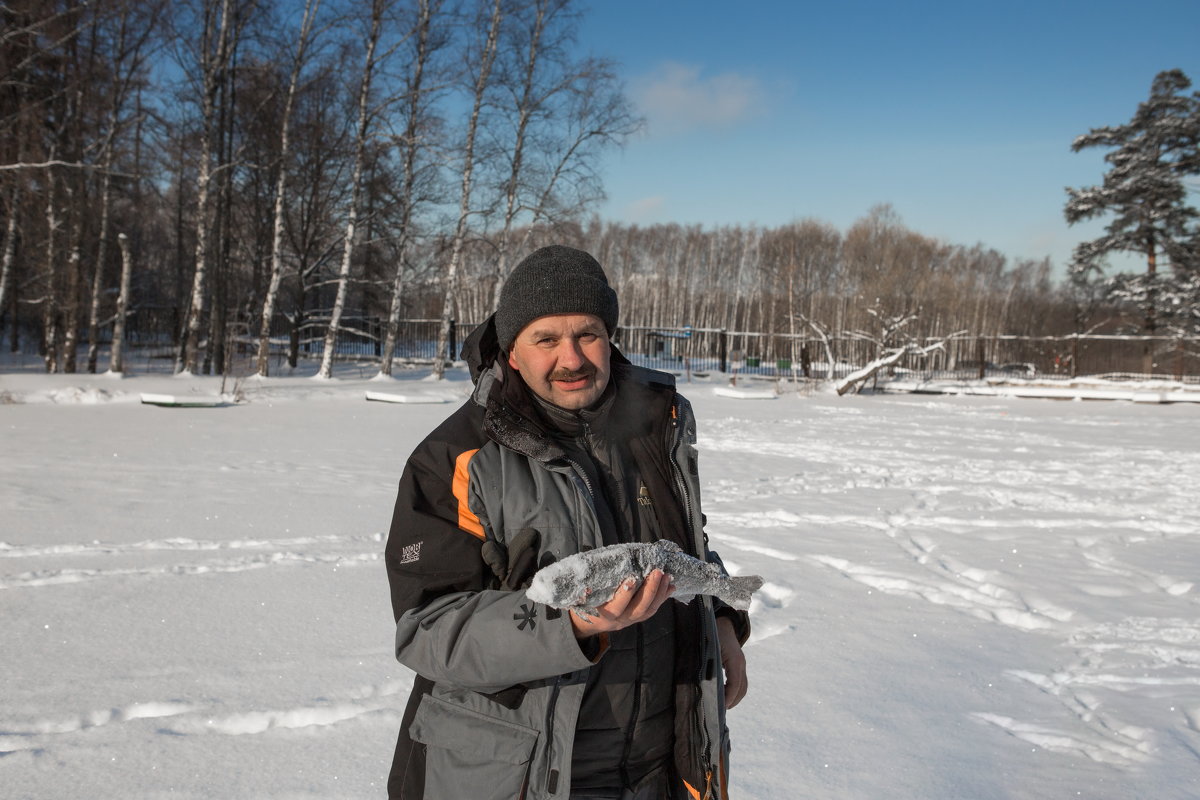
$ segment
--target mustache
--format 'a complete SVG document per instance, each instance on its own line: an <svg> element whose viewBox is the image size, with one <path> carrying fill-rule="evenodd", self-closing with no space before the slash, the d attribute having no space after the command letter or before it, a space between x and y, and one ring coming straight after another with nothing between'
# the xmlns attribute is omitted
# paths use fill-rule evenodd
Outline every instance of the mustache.
<svg viewBox="0 0 1200 800"><path fill-rule="evenodd" d="M548 380L553 381L573 381L594 376L595 372L594 368L590 369L587 368L578 370L557 369L549 375Z"/></svg>

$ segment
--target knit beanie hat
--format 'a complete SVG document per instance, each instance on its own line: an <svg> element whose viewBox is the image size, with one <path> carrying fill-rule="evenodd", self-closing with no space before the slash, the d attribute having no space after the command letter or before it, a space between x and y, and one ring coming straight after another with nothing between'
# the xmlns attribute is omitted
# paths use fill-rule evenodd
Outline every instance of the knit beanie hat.
<svg viewBox="0 0 1200 800"><path fill-rule="evenodd" d="M601 265L587 252L560 245L551 245L534 251L516 266L502 289L495 321L497 337L503 351L508 353L515 338L524 327L537 318L548 315L583 313L595 315L603 321L609 334L615 330L618 318L618 302L616 294L609 285Z"/></svg>

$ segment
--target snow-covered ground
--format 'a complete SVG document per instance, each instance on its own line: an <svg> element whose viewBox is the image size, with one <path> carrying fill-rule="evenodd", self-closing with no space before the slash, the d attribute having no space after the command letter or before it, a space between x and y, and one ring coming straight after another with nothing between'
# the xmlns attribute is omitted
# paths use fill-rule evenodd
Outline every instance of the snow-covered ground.
<svg viewBox="0 0 1200 800"><path fill-rule="evenodd" d="M751 693L729 717L734 739L733 793L736 798L1061 798L1181 800L1200 796L1200 527L1200 404L1153 405L960 396L787 394L773 401L718 396L712 383L684 386L700 418L701 466L711 541L735 572L762 574L768 580L752 606ZM380 798L411 675L391 659L392 626L381 553L397 479L408 451L453 405L366 403L366 390L459 401L466 380L434 383L415 370L388 384L350 368L331 382L289 377L240 383L244 403L216 408L162 408L137 403L142 392L200 397L217 395L219 378L0 375L0 795L9 798Z"/></svg>

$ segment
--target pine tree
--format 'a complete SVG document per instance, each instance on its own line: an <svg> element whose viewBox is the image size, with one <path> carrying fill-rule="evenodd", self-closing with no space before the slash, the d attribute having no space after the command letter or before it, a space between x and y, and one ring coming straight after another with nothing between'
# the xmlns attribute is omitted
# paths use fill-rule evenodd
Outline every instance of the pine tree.
<svg viewBox="0 0 1200 800"><path fill-rule="evenodd" d="M1069 197L1064 210L1067 221L1071 224L1109 214L1114 215L1101 237L1077 245L1070 270L1074 279L1084 282L1099 275L1110 252L1142 253L1147 261L1144 275L1120 274L1109 280L1110 297L1136 302L1144 309L1144 332L1155 334L1164 290L1200 270L1196 257L1199 213L1188 202L1185 178L1200 174L1200 92L1186 93L1192 83L1180 69L1159 72L1153 82L1149 99L1140 104L1132 119L1124 125L1096 128L1079 137L1071 144L1074 152L1093 147L1111 148L1104 158L1111 166L1101 185L1067 190ZM1160 256L1165 256L1174 275L1159 274Z"/></svg>

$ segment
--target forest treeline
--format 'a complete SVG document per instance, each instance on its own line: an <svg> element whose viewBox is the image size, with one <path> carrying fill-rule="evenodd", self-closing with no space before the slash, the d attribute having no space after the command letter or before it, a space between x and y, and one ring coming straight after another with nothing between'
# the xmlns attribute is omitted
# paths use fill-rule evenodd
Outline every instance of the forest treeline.
<svg viewBox="0 0 1200 800"><path fill-rule="evenodd" d="M631 326L684 326L780 334L813 332L813 325L827 331L877 330L882 319L912 318L905 331L916 336L939 337L963 330L979 334L1065 332L1073 331L1072 292L1053 283L1050 260L1015 260L982 245L965 246L947 243L908 229L889 206L881 204L843 232L827 222L809 219L775 227L743 226L624 225L593 219L584 224L537 232L533 241L559 241L589 250L605 265L622 303L622 323ZM481 314L488 289L482 280L464 294L464 307ZM487 276L486 252L480 250L476 274Z"/></svg>
<svg viewBox="0 0 1200 800"><path fill-rule="evenodd" d="M449 355L451 321L479 321L489 314L512 264L536 246L556 241L589 249L604 263L621 298L624 324L787 332L869 330L919 336L1067 333L1122 319L1093 286L1054 283L1049 261L1012 260L987 246L946 243L908 229L886 205L874 209L844 231L816 219L776 227L615 224L595 218L604 157L643 127L610 62L578 44L581 4L575 0L318 0L99 0L80 2L19 0L0 5L0 321L12 349L35 343L49 371L120 369L126 327L175 346L178 370L221 371L234 341L255 351L257 368L266 375L271 334L283 319L296 332L319 316L323 340L321 372L328 376L343 321L353 316L381 319L382 370L388 374L401 319L441 319L440 353ZM112 341L110 365L99 363L104 343Z"/></svg>
<svg viewBox="0 0 1200 800"><path fill-rule="evenodd" d="M10 338L38 336L48 370L75 371L77 350L88 341L86 369L95 370L101 329L132 317L161 317L179 343L179 368L194 371L222 365L229 335L263 336L262 370L270 319L322 307L330 317L326 345L336 344L339 319L347 311L381 313L392 325L414 307L410 287L438 283L443 315L454 316L458 290L473 277L461 268L467 248L487 236L497 281L525 247L523 231L576 218L601 196L598 157L642 127L609 63L576 47L580 4L571 0L307 0L302 4L257 0L98 0L87 2L18 2L0 5L0 207L3 241L0 301Z"/></svg>

